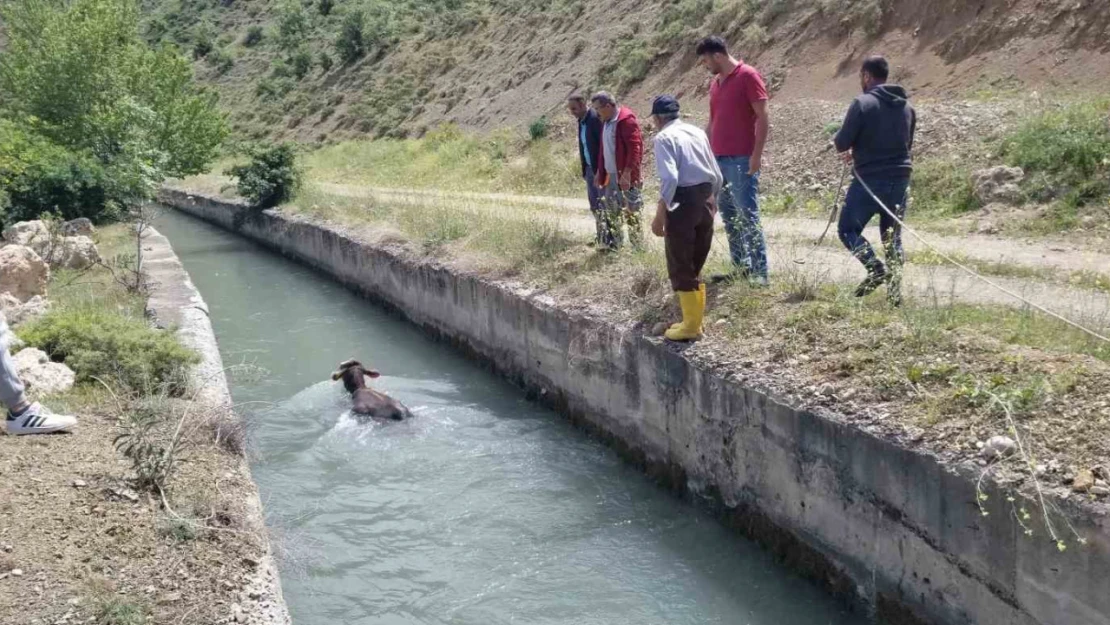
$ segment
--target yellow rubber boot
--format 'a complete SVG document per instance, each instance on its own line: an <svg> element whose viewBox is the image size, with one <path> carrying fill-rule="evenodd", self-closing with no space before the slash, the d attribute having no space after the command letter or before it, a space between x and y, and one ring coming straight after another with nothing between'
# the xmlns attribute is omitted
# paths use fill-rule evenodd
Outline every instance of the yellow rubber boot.
<svg viewBox="0 0 1110 625"><path fill-rule="evenodd" d="M704 305L700 297L699 291L684 291L677 293L683 313L683 322L679 328L666 331L665 338L674 341L688 341L700 339L702 335L702 327L704 312Z"/></svg>
<svg viewBox="0 0 1110 625"><path fill-rule="evenodd" d="M703 309L703 315L704 313L704 309L706 305L707 299L706 283L701 283L697 292ZM677 322L679 323L672 324L669 329L672 330L677 330L683 326L683 322Z"/></svg>

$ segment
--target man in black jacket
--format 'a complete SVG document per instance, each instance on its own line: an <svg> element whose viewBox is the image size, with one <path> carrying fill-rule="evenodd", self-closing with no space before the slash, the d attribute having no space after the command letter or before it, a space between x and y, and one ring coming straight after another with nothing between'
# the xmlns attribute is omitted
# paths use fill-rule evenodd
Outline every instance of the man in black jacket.
<svg viewBox="0 0 1110 625"><path fill-rule="evenodd" d="M903 258L900 228L895 220L884 211L864 187L863 182L900 220L904 219L912 165L911 153L917 117L902 86L886 84L889 72L888 61L880 56L871 56L864 61L860 74L863 93L854 100L834 141L835 146L845 162L854 165L856 175L848 191L838 227L840 240L867 269L868 275L856 290L856 297L866 296L884 283L888 283L888 296L891 304L901 304L900 277ZM888 268L877 258L870 244L862 235L864 228L877 212L880 217L880 227Z"/></svg>
<svg viewBox="0 0 1110 625"><path fill-rule="evenodd" d="M596 246L608 245L612 242L604 240L611 235L605 226L603 209L600 199L600 191L596 184L595 178L601 141L603 123L596 112L589 106L585 97L580 95L573 95L568 98L567 104L569 112L578 120L578 142L581 171L587 187L587 193L590 209L594 217L596 226Z"/></svg>

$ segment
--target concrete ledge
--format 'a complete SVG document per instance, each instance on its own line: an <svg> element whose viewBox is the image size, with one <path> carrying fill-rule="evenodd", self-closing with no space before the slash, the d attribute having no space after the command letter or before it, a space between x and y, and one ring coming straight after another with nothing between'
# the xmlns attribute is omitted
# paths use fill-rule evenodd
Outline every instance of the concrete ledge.
<svg viewBox="0 0 1110 625"><path fill-rule="evenodd" d="M152 228L143 234L144 263L143 268L150 290L146 312L161 328L175 327L184 344L201 354L201 363L192 371L192 384L196 393L196 401L212 408L227 411L235 418L218 345L209 319L207 306L165 237ZM250 625L288 625L290 620L282 594L277 567L269 547L261 502L251 480L251 489L244 503L252 533L263 538L265 546L253 576L242 591L237 603L241 610L241 621ZM249 479L250 471L246 458L241 458L239 471Z"/></svg>
<svg viewBox="0 0 1110 625"><path fill-rule="evenodd" d="M709 500L735 528L766 545L793 566L835 591L855 599L886 622L995 625L1110 625L1110 525L1104 508L1061 505L1089 544L1060 553L1045 537L1025 538L1002 496L990 498L991 515L983 518L976 503L975 469L946 466L931 456L845 424L834 415L797 408L697 366L654 339L618 330L604 321L566 312L547 299L480 277L454 273L429 260L409 257L404 251L363 241L335 226L175 190L163 190L161 202L238 233L315 268L401 314L439 338L458 347L612 444L621 454L671 486Z"/></svg>

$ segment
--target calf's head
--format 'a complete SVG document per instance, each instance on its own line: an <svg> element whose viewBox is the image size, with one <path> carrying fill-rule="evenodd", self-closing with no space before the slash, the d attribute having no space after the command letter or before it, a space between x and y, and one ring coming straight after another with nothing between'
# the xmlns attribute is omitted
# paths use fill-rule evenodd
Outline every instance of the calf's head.
<svg viewBox="0 0 1110 625"><path fill-rule="evenodd" d="M338 370L334 372L331 377L333 381L342 379L345 387L348 393L353 393L357 390L366 387L365 378L376 378L381 375L377 370L371 369L366 369L358 360L350 359L339 364Z"/></svg>

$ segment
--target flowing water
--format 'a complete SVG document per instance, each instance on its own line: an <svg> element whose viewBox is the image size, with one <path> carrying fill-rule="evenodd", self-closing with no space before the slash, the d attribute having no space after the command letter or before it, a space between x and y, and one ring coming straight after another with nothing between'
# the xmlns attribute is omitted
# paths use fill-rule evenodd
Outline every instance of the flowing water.
<svg viewBox="0 0 1110 625"><path fill-rule="evenodd" d="M681 624L844 625L863 622L814 586L783 569L755 545L733 535L705 513L660 488L552 412L524 400L518 390L313 271L280 258L240 238L171 210L156 225L169 239L209 306L225 364L253 363L266 374L231 381L233 398L252 424L259 455L252 466L270 520L291 556L282 561L283 588L295 625L370 624ZM382 371L375 385L406 403L417 416L408 422L359 424L348 415L349 400L329 376L339 362L352 356Z"/></svg>

